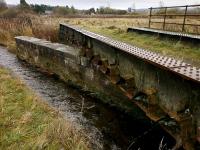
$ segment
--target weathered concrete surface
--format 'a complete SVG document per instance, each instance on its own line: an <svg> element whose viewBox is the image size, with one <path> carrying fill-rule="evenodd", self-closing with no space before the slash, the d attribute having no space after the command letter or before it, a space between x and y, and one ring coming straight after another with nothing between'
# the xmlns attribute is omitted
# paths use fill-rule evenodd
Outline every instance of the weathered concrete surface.
<svg viewBox="0 0 200 150"><path fill-rule="evenodd" d="M116 84L127 97L141 108L152 120L157 121L164 116L167 115L174 119L174 120L178 126L178 129L177 126L170 127L170 125L164 126L177 140L177 147L183 144L185 149L194 149L195 139L199 139L199 129L196 127L200 127L200 87L199 83L183 78L180 76L169 71L144 61L121 50L113 47L94 38L89 37L68 27L61 25L60 36L60 40L65 43L73 45L78 45L82 50L81 55L87 58L89 62L97 61L92 64L98 66L99 70L103 73L107 74L113 84Z"/></svg>
<svg viewBox="0 0 200 150"><path fill-rule="evenodd" d="M112 83L108 75L107 76L99 70L99 64L95 65L95 58L92 62L88 57L82 55L83 50L78 48L74 48L61 44L55 43L51 43L47 41L29 37L19 36L21 37L16 37L17 49L17 55L19 58L39 67L40 67L51 73L57 74L60 78L68 83L80 88L85 91L90 91L91 95L102 100L103 102L108 103L112 106L115 106L123 111L127 111L128 113L138 117L138 119L145 119L146 121L150 121L141 110L135 105L125 96L124 97L124 92L119 89L118 85Z"/></svg>

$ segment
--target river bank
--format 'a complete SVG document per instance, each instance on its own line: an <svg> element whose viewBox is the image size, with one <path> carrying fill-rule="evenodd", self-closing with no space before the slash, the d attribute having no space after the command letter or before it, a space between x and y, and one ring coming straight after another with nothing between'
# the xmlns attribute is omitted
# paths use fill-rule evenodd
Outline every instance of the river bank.
<svg viewBox="0 0 200 150"><path fill-rule="evenodd" d="M11 72L4 68L0 67L0 128L0 149L45 149L43 148L52 149L78 149L85 150L89 149L88 143L84 137L83 132L79 129L75 128L71 122L64 119L60 113L51 107L43 101L37 96L18 79L11 76Z"/></svg>
<svg viewBox="0 0 200 150"><path fill-rule="evenodd" d="M38 68L34 68L34 67L24 62L17 59L15 55L9 52L4 48L0 46L0 65L12 71L14 76L18 76L21 80L46 102L51 106L58 110L62 113L64 117L69 119L73 121L75 128L80 128L77 126L81 126L85 132L85 135L89 138L92 145L93 149L119 149L126 150L129 145L135 140L137 141L131 146L135 149L141 148L145 150L150 148L154 149L158 149L161 141L163 141L162 143L167 144L166 149L174 145L174 140L167 134L158 126L154 126L154 124L146 122L136 116L130 116L123 112L119 112L114 108L104 104L100 103L97 99L91 98L86 95L78 90L70 87L55 77L49 75L43 72ZM146 134L142 136L145 132Z"/></svg>

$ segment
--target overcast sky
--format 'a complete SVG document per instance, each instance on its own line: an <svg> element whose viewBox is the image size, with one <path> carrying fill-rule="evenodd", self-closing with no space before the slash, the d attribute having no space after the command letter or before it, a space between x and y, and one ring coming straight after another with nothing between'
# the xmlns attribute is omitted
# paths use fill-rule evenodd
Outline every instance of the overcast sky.
<svg viewBox="0 0 200 150"><path fill-rule="evenodd" d="M155 7L159 6L159 2L162 1L164 1L163 2L165 6L178 5L198 4L200 4L200 0L26 0L29 4L44 4L56 6L58 5L62 6L66 6L67 5L72 6L72 5L76 8L81 9L85 9L93 7L97 8L101 6L109 6L113 8L123 9L127 9L129 7L133 6L134 2L135 4L135 8L137 9L144 8ZM7 0L5 1L9 4L18 4L20 0Z"/></svg>

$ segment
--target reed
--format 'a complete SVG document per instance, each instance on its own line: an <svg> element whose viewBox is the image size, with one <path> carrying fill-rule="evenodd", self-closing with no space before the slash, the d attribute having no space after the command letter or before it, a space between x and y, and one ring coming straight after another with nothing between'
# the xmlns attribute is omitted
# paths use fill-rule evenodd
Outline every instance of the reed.
<svg viewBox="0 0 200 150"><path fill-rule="evenodd" d="M15 50L15 42L14 37L17 36L33 36L35 37L49 40L53 42L57 42L58 40L58 25L56 26L53 25L48 23L45 24L43 20L42 19L38 17L34 17L20 16L21 17L11 18L0 18L0 44L4 46L8 47L8 49L14 52Z"/></svg>

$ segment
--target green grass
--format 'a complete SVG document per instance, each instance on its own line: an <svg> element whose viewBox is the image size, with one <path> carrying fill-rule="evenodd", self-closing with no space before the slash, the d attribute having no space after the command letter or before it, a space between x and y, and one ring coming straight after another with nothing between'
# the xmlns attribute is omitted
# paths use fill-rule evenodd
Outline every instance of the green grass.
<svg viewBox="0 0 200 150"><path fill-rule="evenodd" d="M132 19L78 19L70 19L65 22L72 24L80 26L86 28L86 29L96 33L110 37L114 39L128 43L135 46L149 50L155 52L172 57L182 60L183 60L194 65L195 66L200 66L200 44L195 44L188 42L179 41L165 38L160 38L156 36L146 34L132 33L127 33L126 31L128 27L135 26L145 26L145 22L146 23L144 19Z"/></svg>
<svg viewBox="0 0 200 150"><path fill-rule="evenodd" d="M15 78L11 77L9 71L2 68L0 68L0 149L4 150L9 149L14 149L18 150L25 149L69 149L84 150L88 149L88 143L84 137L83 132L76 129L71 122L65 120L59 113L42 101L36 96L19 80Z"/></svg>

